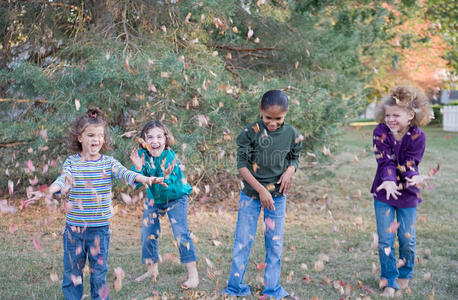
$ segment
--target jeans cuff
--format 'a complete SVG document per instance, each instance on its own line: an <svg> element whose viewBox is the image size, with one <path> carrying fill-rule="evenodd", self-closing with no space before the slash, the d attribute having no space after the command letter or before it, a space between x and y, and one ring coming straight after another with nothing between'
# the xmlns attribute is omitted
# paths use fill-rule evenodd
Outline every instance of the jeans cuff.
<svg viewBox="0 0 458 300"><path fill-rule="evenodd" d="M188 263L197 261L197 256L195 255L188 255L184 257L180 257L180 261L182 264L186 264Z"/></svg>

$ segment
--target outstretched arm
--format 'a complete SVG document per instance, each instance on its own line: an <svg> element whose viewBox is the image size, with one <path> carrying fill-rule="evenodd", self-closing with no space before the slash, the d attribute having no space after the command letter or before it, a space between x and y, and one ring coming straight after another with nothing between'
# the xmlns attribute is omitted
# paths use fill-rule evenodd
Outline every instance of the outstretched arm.
<svg viewBox="0 0 458 300"><path fill-rule="evenodd" d="M135 182L144 183L142 184L150 185L155 184L159 184L165 187L169 187L168 186L164 181L164 177L147 177L143 175L139 174L138 174L135 179Z"/></svg>

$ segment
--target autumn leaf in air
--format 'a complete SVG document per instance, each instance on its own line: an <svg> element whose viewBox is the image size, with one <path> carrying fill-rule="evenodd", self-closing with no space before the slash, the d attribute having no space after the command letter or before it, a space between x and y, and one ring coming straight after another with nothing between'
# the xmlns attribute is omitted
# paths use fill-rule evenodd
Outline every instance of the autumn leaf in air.
<svg viewBox="0 0 458 300"><path fill-rule="evenodd" d="M113 275L114 273L114 283L113 283L115 291L120 291L122 287L122 280L125 276L125 274L122 268L120 267L116 267L114 270Z"/></svg>
<svg viewBox="0 0 458 300"><path fill-rule="evenodd" d="M428 171L427 175L431 177L435 175L440 169L440 167L439 162L436 167L437 168L432 168Z"/></svg>

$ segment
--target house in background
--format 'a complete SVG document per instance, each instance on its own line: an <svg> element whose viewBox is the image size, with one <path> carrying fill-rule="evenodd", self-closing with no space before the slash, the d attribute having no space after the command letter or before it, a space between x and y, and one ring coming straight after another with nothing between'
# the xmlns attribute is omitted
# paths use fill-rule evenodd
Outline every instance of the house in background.
<svg viewBox="0 0 458 300"><path fill-rule="evenodd" d="M442 90L440 93L440 104L442 104L443 105L453 101L458 101L458 90Z"/></svg>

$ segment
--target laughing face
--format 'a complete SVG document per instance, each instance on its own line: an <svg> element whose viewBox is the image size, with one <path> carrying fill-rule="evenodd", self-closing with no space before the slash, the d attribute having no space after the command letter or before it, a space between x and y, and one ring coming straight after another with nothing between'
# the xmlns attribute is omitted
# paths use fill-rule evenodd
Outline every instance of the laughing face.
<svg viewBox="0 0 458 300"><path fill-rule="evenodd" d="M151 152L152 156L157 157L162 153L165 148L166 144L166 137L164 132L161 128L157 127L153 127L146 132L145 137L145 141L151 146L152 150Z"/></svg>
<svg viewBox="0 0 458 300"><path fill-rule="evenodd" d="M284 122L285 117L287 113L287 109L286 112L283 107L278 105L270 105L272 106L268 106L264 109L261 109L261 112L262 120L264 124L270 132L272 132L276 130L282 126Z"/></svg>
<svg viewBox="0 0 458 300"><path fill-rule="evenodd" d="M414 112L398 106L396 105L393 106L387 105L385 107L385 123L393 133L405 133L408 129L410 122L414 117Z"/></svg>
<svg viewBox="0 0 458 300"><path fill-rule="evenodd" d="M88 160L96 160L100 158L100 151L104 143L105 139L105 135L104 126L96 125L88 125L82 133L78 137L79 142L80 142L82 147L82 151L81 155Z"/></svg>

